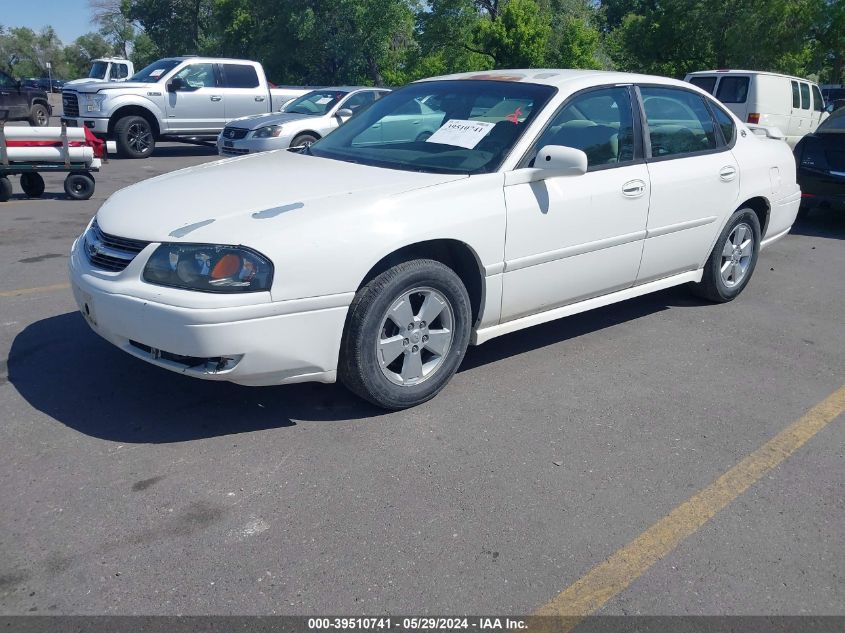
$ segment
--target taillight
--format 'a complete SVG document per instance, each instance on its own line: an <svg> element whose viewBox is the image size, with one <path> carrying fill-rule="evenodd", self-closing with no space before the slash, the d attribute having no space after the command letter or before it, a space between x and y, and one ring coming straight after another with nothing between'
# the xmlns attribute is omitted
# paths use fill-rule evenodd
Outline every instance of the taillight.
<svg viewBox="0 0 845 633"><path fill-rule="evenodd" d="M758 113L749 113L747 117L747 122L753 124L759 124L760 118L760 114Z"/></svg>

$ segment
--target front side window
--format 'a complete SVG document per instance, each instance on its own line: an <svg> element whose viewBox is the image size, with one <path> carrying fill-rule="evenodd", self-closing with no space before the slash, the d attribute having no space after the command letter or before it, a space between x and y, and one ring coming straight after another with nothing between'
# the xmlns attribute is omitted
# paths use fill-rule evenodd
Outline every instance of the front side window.
<svg viewBox="0 0 845 633"><path fill-rule="evenodd" d="M237 64L224 64L225 83L225 87L230 88L238 88L247 89L259 87L259 79L255 68L251 65Z"/></svg>
<svg viewBox="0 0 845 633"><path fill-rule="evenodd" d="M349 93L337 90L315 90L300 97L285 106L285 112L290 113L313 115L324 115Z"/></svg>
<svg viewBox="0 0 845 633"><path fill-rule="evenodd" d="M531 160L544 145L559 145L571 147L584 151L588 159L588 167L617 164L632 161L634 157L634 135L632 107L629 89L623 87L614 87L586 92L571 99L555 116L535 144Z"/></svg>
<svg viewBox="0 0 845 633"><path fill-rule="evenodd" d="M178 72L177 72L173 79L181 79L187 90L195 90L200 88L216 86L216 81L213 64L209 63L198 63L187 66Z"/></svg>
<svg viewBox="0 0 845 633"><path fill-rule="evenodd" d="M650 87L642 87L641 92L650 138L652 158L657 158L687 154L716 149L716 138L714 122L701 96L687 91L674 88Z"/></svg>
<svg viewBox="0 0 845 633"><path fill-rule="evenodd" d="M800 91L799 86L797 81L791 81L792 93L792 106L794 109L798 109L801 107L800 98Z"/></svg>
<svg viewBox="0 0 845 633"><path fill-rule="evenodd" d="M809 85L802 82L800 85L801 105L801 109L810 110L810 92Z"/></svg>
<svg viewBox="0 0 845 633"><path fill-rule="evenodd" d="M93 63L91 69L89 73L88 78L97 79L106 79L106 74L108 71L108 63L106 62L99 61Z"/></svg>
<svg viewBox="0 0 845 633"><path fill-rule="evenodd" d="M497 170L517 141L556 91L553 86L485 79L466 79L418 82L387 94L344 125L311 146L310 153L320 157L408 171L465 174L489 173ZM392 130L390 135L373 141L372 126L383 123ZM426 116L417 120L406 113L419 110Z"/></svg>
<svg viewBox="0 0 845 633"><path fill-rule="evenodd" d="M747 99L749 84L749 77L724 76L721 80L716 96L722 103L745 103Z"/></svg>
<svg viewBox="0 0 845 633"><path fill-rule="evenodd" d="M112 69L112 79L123 79L127 77L128 73L128 67L124 64L115 64Z"/></svg>
<svg viewBox="0 0 845 633"><path fill-rule="evenodd" d="M356 113L363 108L373 103L375 100L376 94L372 91L363 91L352 95L343 103L341 107L350 110L354 113Z"/></svg>
<svg viewBox="0 0 845 633"><path fill-rule="evenodd" d="M814 104L814 110L819 112L824 111L825 103L820 91L819 87L813 84L812 89Z"/></svg>
<svg viewBox="0 0 845 633"><path fill-rule="evenodd" d="M713 94L717 78L713 76L695 76L690 79L690 83L711 94Z"/></svg>

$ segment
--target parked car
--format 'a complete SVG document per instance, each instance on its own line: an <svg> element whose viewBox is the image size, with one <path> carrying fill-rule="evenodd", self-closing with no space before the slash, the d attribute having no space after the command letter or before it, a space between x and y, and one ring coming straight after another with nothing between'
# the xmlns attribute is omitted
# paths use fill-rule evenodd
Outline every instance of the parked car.
<svg viewBox="0 0 845 633"><path fill-rule="evenodd" d="M47 77L43 77L32 81L34 86L39 88L47 92L57 93L61 92L62 88L65 84L64 80Z"/></svg>
<svg viewBox="0 0 845 633"><path fill-rule="evenodd" d="M282 112L250 116L231 121L218 137L217 146L220 155L230 156L310 145L335 129L359 111L376 101L390 90L362 87L335 87L311 91L287 104Z"/></svg>
<svg viewBox="0 0 845 633"><path fill-rule="evenodd" d="M26 120L33 126L42 127L48 125L52 110L45 91L37 87L26 86L21 82L14 79L5 72L0 71L0 119L12 121L19 120Z"/></svg>
<svg viewBox="0 0 845 633"><path fill-rule="evenodd" d="M228 121L248 115L271 112L293 97L303 94L308 90L269 89L261 64L252 61L198 57L175 57L158 60L140 71L125 82L84 83L65 87L63 91L63 120L70 126L86 126L99 137L115 140L119 155L130 158L145 158L151 155L158 140L177 140L182 137L216 138Z"/></svg>
<svg viewBox="0 0 845 633"><path fill-rule="evenodd" d="M802 193L801 214L805 215L815 208L829 208L845 212L845 108L836 111L819 126L813 134L806 135L796 146L794 153L798 168L797 177Z"/></svg>
<svg viewBox="0 0 845 633"><path fill-rule="evenodd" d="M384 408L418 405L438 393L457 370L469 343L477 344L523 328L676 285L691 283L699 295L718 303L735 299L749 283L761 249L788 234L801 202L792 152L784 142L755 134L713 98L690 84L660 77L584 70L504 70L461 74L417 82L390 93L322 139L298 152L270 152L191 168L135 184L108 199L73 247L69 267L76 301L92 329L120 348L146 361L189 376L253 385L342 380L352 391ZM414 100L440 112L441 124L430 137L398 143L361 141L376 126L405 111Z"/></svg>
<svg viewBox="0 0 845 633"><path fill-rule="evenodd" d="M793 147L803 135L813 132L825 116L825 103L818 85L803 78L766 72L735 70L718 70L689 73L686 77L687 81L712 94L742 120L748 123L776 127L782 131L788 144Z"/></svg>
<svg viewBox="0 0 845 633"><path fill-rule="evenodd" d="M125 81L130 77L135 74L134 64L129 60L121 58L98 58L93 60L87 77L77 79L67 82L67 85L76 85L85 83L108 82L114 82Z"/></svg>

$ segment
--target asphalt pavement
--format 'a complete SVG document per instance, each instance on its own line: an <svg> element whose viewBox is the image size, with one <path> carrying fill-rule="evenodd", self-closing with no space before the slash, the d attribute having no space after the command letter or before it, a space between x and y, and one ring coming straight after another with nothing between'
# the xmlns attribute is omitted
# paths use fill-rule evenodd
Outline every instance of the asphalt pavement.
<svg viewBox="0 0 845 633"><path fill-rule="evenodd" d="M357 400L337 384L254 388L194 380L142 363L95 336L77 312L65 277L69 246L109 194L133 182L217 158L208 148L167 144L146 161L112 160L104 166L91 201L65 200L60 176L48 176L44 199L25 200L16 184L15 198L0 209L0 368L0 614L233 614L532 613L845 384L845 215L818 211L762 255L750 285L738 300L721 306L704 303L677 288L518 332L470 349L459 373L440 397L412 410L387 414ZM838 415L794 453L603 605L600 614L845 614L845 416Z"/></svg>

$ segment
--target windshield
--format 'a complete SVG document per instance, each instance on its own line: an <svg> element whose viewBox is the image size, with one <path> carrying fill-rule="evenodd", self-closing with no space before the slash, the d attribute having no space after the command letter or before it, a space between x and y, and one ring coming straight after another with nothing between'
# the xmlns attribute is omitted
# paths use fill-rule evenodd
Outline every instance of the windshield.
<svg viewBox="0 0 845 633"><path fill-rule="evenodd" d="M845 108L841 108L835 111L817 127L816 133L845 133Z"/></svg>
<svg viewBox="0 0 845 633"><path fill-rule="evenodd" d="M533 119L557 90L550 86L508 81L473 80L453 80L415 83L390 93L312 146L309 151L314 155L337 160L410 171L465 174L488 173L496 170Z"/></svg>
<svg viewBox="0 0 845 633"><path fill-rule="evenodd" d="M158 81L171 70L182 62L176 59L163 59L155 62L142 69L130 78L130 81L147 82L153 83Z"/></svg>
<svg viewBox="0 0 845 633"><path fill-rule="evenodd" d="M108 67L108 63L99 61L98 62L94 62L87 78L101 79L105 78Z"/></svg>
<svg viewBox="0 0 845 633"><path fill-rule="evenodd" d="M315 90L304 95L286 105L284 111L288 113L294 113L310 115L322 115L326 113L341 99L348 94L348 92L335 90Z"/></svg>

